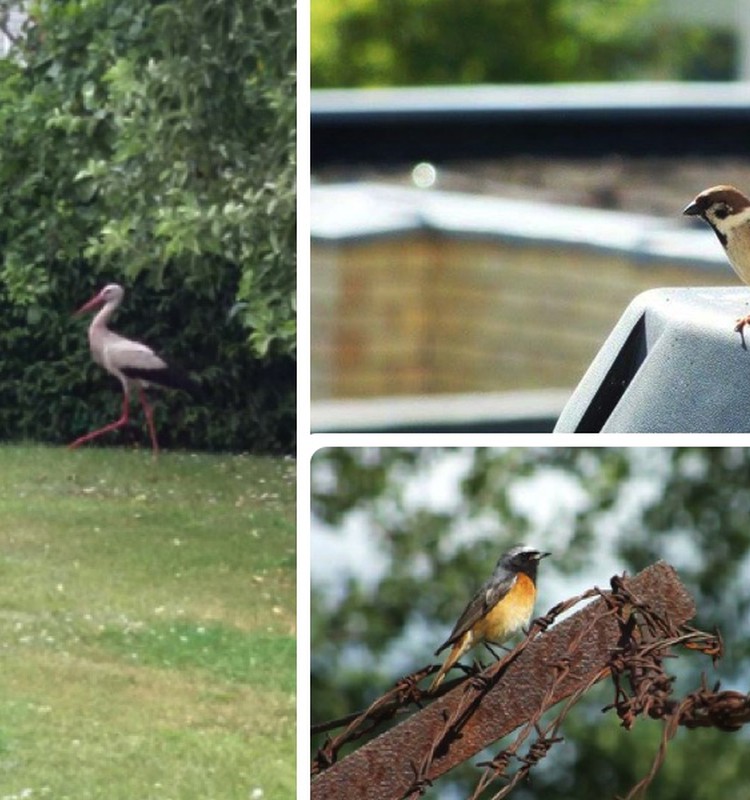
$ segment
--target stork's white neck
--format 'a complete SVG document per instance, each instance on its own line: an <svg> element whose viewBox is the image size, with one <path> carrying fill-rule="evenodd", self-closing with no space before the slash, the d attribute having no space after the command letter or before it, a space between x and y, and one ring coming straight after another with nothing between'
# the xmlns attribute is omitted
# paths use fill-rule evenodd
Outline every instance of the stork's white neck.
<svg viewBox="0 0 750 800"><path fill-rule="evenodd" d="M90 326L90 330L101 329L106 329L108 323L115 310L120 305L121 298L115 298L104 304L104 305L95 316Z"/></svg>

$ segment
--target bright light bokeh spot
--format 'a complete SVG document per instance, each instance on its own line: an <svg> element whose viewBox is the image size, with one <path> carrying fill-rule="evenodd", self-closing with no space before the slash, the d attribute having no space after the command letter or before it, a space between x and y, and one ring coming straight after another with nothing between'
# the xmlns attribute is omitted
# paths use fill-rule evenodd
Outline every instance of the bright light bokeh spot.
<svg viewBox="0 0 750 800"><path fill-rule="evenodd" d="M434 186L437 178L437 171L433 164L425 162L420 162L412 169L412 181L417 188L430 188Z"/></svg>

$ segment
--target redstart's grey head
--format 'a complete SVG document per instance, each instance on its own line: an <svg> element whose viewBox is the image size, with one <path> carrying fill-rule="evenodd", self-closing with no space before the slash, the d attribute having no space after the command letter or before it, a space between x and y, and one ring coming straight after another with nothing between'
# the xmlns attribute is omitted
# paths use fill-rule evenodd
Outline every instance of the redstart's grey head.
<svg viewBox="0 0 750 800"><path fill-rule="evenodd" d="M497 564L496 570L507 570L513 573L523 572L535 580L539 561L551 553L540 551L533 547L526 545L516 545L501 556Z"/></svg>

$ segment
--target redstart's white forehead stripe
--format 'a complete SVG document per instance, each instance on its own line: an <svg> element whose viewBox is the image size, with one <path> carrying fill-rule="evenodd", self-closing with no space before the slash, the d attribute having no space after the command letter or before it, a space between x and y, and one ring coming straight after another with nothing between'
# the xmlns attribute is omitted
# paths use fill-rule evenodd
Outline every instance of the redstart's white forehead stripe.
<svg viewBox="0 0 750 800"><path fill-rule="evenodd" d="M506 554L507 557L514 557L520 555L524 553L535 553L540 551L535 547L527 545L517 545L509 550Z"/></svg>

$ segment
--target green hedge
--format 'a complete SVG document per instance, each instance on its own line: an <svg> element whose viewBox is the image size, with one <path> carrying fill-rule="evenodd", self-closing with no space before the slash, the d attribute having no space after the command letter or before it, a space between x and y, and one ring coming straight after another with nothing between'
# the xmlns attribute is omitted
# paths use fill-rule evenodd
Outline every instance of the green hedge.
<svg viewBox="0 0 750 800"><path fill-rule="evenodd" d="M196 400L181 392L152 389L159 440L163 446L214 450L284 452L293 450L295 433L295 362L291 356L257 359L248 348L245 333L237 320L229 315L236 288L236 275L226 268L219 273L225 277L213 298L200 298L191 290L168 278L161 293L139 284L128 288L125 300L113 320L112 329L147 343L174 363L188 369L200 384L203 395ZM52 443L66 443L92 428L106 424L119 416L121 399L119 382L90 359L86 330L90 318L73 318L72 313L104 282L82 281L74 271L59 274L46 304L33 306L27 311L0 298L0 440L29 439ZM138 409L126 431L106 435L100 443L138 442L149 447L143 416Z"/></svg>

